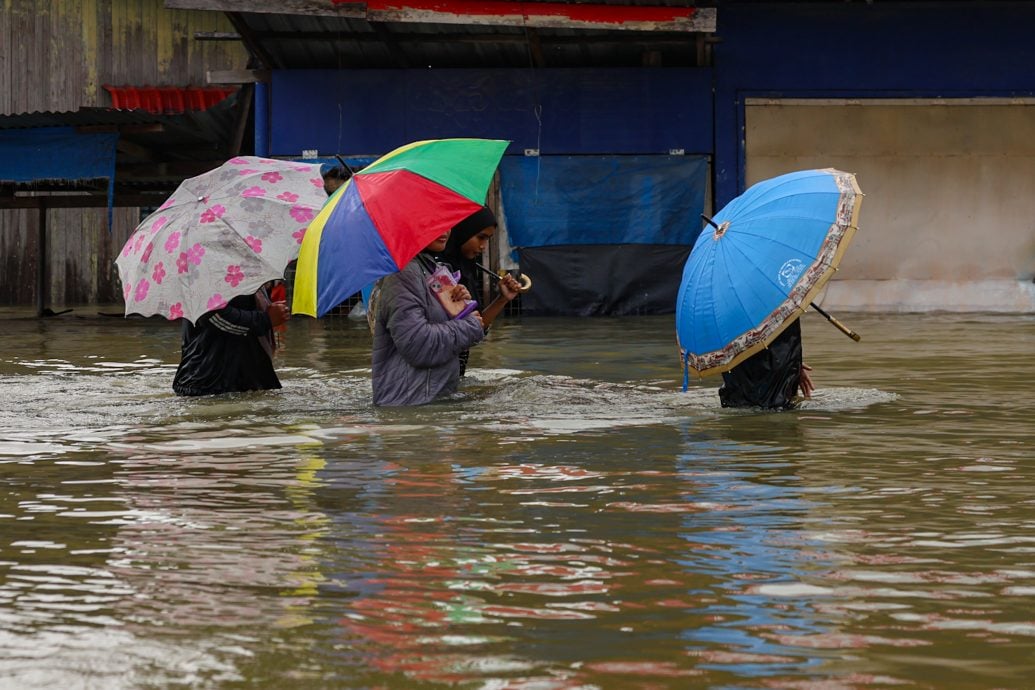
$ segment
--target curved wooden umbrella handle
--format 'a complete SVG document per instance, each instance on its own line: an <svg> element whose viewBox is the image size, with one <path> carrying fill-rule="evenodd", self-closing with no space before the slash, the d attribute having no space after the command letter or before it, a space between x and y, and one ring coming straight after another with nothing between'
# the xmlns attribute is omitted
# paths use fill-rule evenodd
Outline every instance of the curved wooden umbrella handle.
<svg viewBox="0 0 1035 690"><path fill-rule="evenodd" d="M817 312L828 320L833 325L850 338L857 342L861 340L861 336L846 326L837 319L825 311L814 303L810 303L810 306Z"/></svg>
<svg viewBox="0 0 1035 690"><path fill-rule="evenodd" d="M527 275L523 274L519 274L518 280L520 284L519 291L521 293L527 292L531 289L532 285L532 281Z"/></svg>

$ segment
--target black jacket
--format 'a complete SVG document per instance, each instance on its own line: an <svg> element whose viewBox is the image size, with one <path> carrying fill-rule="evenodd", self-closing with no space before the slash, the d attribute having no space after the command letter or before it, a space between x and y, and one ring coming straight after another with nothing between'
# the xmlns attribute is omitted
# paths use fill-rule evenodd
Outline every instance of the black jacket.
<svg viewBox="0 0 1035 690"><path fill-rule="evenodd" d="M266 389L280 389L281 385L273 367L272 356L274 342L271 322L266 313L259 309L255 295L237 296L223 309L205 314L193 326L188 320L183 320L181 361L174 377L173 389L178 396L193 396Z"/></svg>
<svg viewBox="0 0 1035 690"><path fill-rule="evenodd" d="M718 390L722 407L757 407L771 409L788 409L794 407L799 385L802 362L802 346L800 324L797 318L768 347L744 361L729 372L723 374L724 385Z"/></svg>

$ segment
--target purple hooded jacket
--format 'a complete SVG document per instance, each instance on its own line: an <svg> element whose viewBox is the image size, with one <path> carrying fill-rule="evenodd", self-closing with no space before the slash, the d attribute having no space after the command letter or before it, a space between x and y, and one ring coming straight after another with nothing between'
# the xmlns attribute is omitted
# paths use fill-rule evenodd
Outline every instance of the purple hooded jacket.
<svg viewBox="0 0 1035 690"><path fill-rule="evenodd" d="M482 340L484 335L480 320L474 314L457 320L451 320L426 283L432 261L419 254L400 271L382 279L375 309L372 360L373 401L375 405L384 406L421 405L455 392L460 380L459 354Z"/></svg>

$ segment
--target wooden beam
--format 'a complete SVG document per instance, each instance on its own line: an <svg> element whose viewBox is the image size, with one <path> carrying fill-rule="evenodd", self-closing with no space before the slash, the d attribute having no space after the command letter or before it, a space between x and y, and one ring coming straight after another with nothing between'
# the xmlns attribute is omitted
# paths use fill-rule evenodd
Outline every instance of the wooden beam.
<svg viewBox="0 0 1035 690"><path fill-rule="evenodd" d="M219 32L199 31L194 33L194 39L198 41L241 41L242 37L238 33L232 32Z"/></svg>
<svg viewBox="0 0 1035 690"><path fill-rule="evenodd" d="M533 66L537 68L545 68L546 62L539 33L535 28L529 28L525 32Z"/></svg>
<svg viewBox="0 0 1035 690"><path fill-rule="evenodd" d="M255 88L254 84L245 84L241 89L240 96L237 103L238 112L234 130L228 153L231 158L240 155L254 97Z"/></svg>
<svg viewBox="0 0 1035 690"><path fill-rule="evenodd" d="M106 133L117 132L121 134L148 134L161 133L166 131L164 124L160 123L149 123L145 124L121 124L99 125L82 125L74 127L77 133Z"/></svg>
<svg viewBox="0 0 1035 690"><path fill-rule="evenodd" d="M366 4L362 2L335 2L331 0L165 0L164 5L167 9L202 10L229 12L242 12L266 14L276 14L322 16L331 16L360 19L365 19Z"/></svg>
<svg viewBox="0 0 1035 690"><path fill-rule="evenodd" d="M208 70L206 73L206 82L209 84L229 84L238 85L260 83L269 83L271 76L270 70L263 70L259 69L253 70L241 69L243 70Z"/></svg>
<svg viewBox="0 0 1035 690"><path fill-rule="evenodd" d="M39 209L41 213L50 208L102 208L107 207L108 202L106 193L95 195L51 195L30 197L18 196L0 196L0 209ZM168 199L169 193L148 194L140 193L132 194L115 194L113 207L142 207L159 206ZM38 228L38 233L46 231L45 220L41 220L42 228Z"/></svg>
<svg viewBox="0 0 1035 690"><path fill-rule="evenodd" d="M116 177L117 182L145 182L152 181L158 178L173 178L178 182L189 177L193 177L212 170L224 163L225 159L220 160L169 160L146 163L121 163L117 166Z"/></svg>
<svg viewBox="0 0 1035 690"><path fill-rule="evenodd" d="M37 316L42 318L48 296L48 270L47 272L49 253L47 246L47 206L38 206L37 211L37 265L36 298Z"/></svg>

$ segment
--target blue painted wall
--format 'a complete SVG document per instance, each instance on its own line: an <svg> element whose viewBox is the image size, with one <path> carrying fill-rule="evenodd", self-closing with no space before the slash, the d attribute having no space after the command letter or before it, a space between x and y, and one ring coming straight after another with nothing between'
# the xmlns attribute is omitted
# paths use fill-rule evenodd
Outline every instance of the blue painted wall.
<svg viewBox="0 0 1035 690"><path fill-rule="evenodd" d="M670 149L682 149L687 153L710 153L712 146L711 72L707 69L519 70L438 69L434 70L280 71L273 73L270 140L271 156L298 156L307 149L351 155L381 154L414 140L450 137L480 137L512 140L508 153L522 154L525 149L539 149L543 155L595 153L628 154L668 153Z"/></svg>
<svg viewBox="0 0 1035 690"><path fill-rule="evenodd" d="M512 139L510 154L537 147L543 154L664 153L673 148L713 156L714 202L719 208L744 189L744 99L753 97L830 98L1032 97L1035 93L1035 3L993 1L892 3L877 1L833 3L757 3L720 5L712 69L528 70L412 70L275 72L272 85L270 155L297 156L306 148L352 155L378 154L415 139L458 136Z"/></svg>

